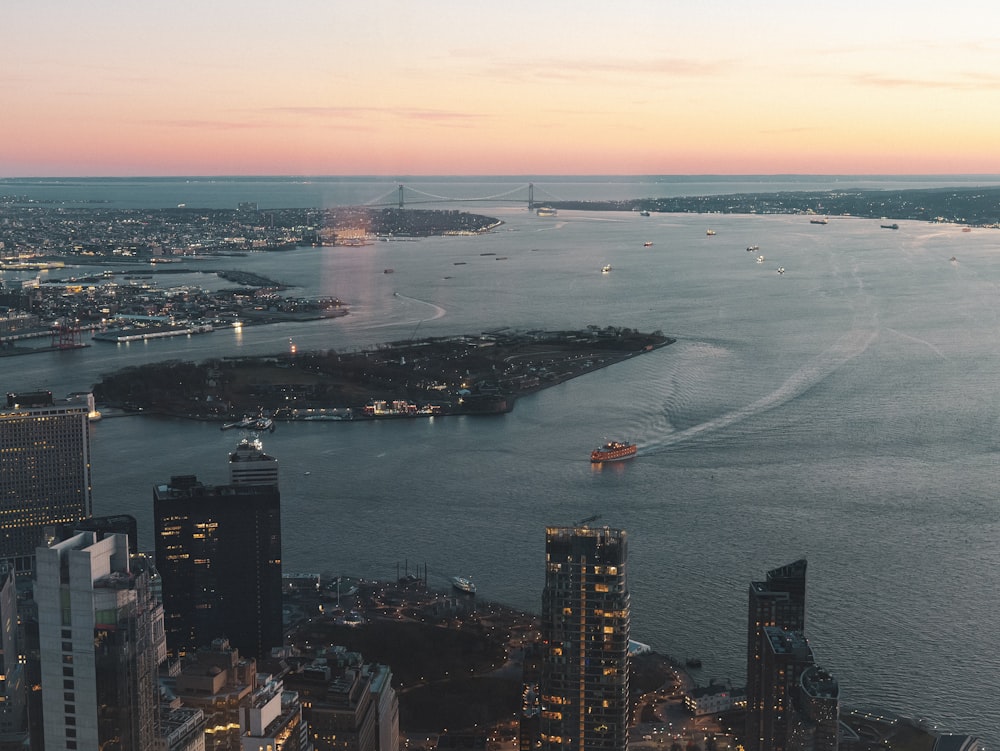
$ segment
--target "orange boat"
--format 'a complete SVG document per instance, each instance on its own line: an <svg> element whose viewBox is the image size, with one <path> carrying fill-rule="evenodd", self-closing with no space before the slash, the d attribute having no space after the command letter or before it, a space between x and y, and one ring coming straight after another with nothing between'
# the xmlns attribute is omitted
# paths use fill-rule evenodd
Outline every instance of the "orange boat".
<svg viewBox="0 0 1000 751"><path fill-rule="evenodd" d="M637 452L637 446L627 441L622 442L616 441L611 441L592 451L591 456L591 463L597 463L623 460L635 456Z"/></svg>

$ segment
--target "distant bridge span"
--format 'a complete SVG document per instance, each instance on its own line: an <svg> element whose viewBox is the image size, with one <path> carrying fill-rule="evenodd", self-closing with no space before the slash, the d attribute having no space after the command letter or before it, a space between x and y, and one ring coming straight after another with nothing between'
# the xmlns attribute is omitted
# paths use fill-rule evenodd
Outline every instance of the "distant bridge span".
<svg viewBox="0 0 1000 751"><path fill-rule="evenodd" d="M507 191L488 196L468 197L443 196L430 193L413 188L400 183L395 189L366 203L367 207L378 207L395 206L401 209L409 205L436 203L474 203L479 202L502 203L506 202L515 203L527 203L527 208L531 210L543 203L535 200L535 183L526 183L515 187ZM557 197L547 194L551 200L559 200ZM538 190L545 192L542 188Z"/></svg>

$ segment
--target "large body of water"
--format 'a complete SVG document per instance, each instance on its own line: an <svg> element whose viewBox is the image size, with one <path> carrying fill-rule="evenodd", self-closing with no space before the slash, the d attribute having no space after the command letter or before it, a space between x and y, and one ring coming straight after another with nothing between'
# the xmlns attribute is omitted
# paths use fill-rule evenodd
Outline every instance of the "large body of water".
<svg viewBox="0 0 1000 751"><path fill-rule="evenodd" d="M285 568L378 577L426 564L431 582L443 585L452 574L472 575L483 597L537 611L543 582L544 528L590 518L629 531L633 637L671 655L703 659L698 678L744 683L748 582L803 555L809 561L806 631L819 661L839 679L845 704L921 717L948 731L976 733L994 749L1000 744L1000 710L993 699L1000 659L1000 565L997 477L1000 448L1000 232L902 221L898 231L880 229L878 220L838 217L819 227L798 216L653 215L569 212L542 219L511 203L466 207L504 219L491 235L377 243L363 248L312 248L226 261L300 287L302 294L334 294L348 303L351 315L330 321L222 331L198 337L0 359L4 390L47 388L58 394L88 388L105 372L137 362L284 351L291 337L299 348L354 348L419 336L468 333L501 327L554 329L612 325L661 331L679 340L668 347L522 399L508 416L358 423L282 424L264 445L281 463ZM136 515L142 548L152 549L152 486L174 475L195 473L205 482L224 482L235 435L209 423L126 417L95 423L93 436L95 513ZM224 181L191 198L191 183L177 180L135 185L88 183L88 199L127 197L120 205L196 205L210 193L216 205L330 205L372 199L395 186L384 181L348 181L342 195L330 180L322 200L295 181L282 198L280 181ZM832 187L834 178L761 180L791 187L761 188L760 181L692 179L692 186L646 179L536 180L536 196L610 198ZM591 447L613 436L637 440L640 455L629 462L596 469L587 461ZM495 195L514 182L441 181L414 185L432 195ZM869 181L861 187L926 187L946 181ZM30 184L5 181L0 192L32 195ZM58 186L46 183L35 196L61 200Z"/></svg>

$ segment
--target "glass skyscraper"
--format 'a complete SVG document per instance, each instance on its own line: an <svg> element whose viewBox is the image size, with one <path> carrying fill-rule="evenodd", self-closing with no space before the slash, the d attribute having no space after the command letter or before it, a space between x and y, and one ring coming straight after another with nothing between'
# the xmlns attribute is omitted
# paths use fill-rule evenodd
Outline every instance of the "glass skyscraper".
<svg viewBox="0 0 1000 751"><path fill-rule="evenodd" d="M628 747L630 600L626 577L627 537L623 529L578 527L551 527L546 529L546 571L541 620L543 647L540 681L540 740L542 749L575 749L579 751L624 750Z"/></svg>

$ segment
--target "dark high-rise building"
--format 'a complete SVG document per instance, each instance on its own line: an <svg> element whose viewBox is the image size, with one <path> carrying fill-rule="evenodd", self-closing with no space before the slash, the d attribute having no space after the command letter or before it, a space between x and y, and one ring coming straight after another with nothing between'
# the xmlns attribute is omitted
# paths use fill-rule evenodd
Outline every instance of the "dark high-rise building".
<svg viewBox="0 0 1000 751"><path fill-rule="evenodd" d="M785 566L768 571L765 581L755 581L750 584L749 595L747 649L747 709L745 743L746 751L776 751L765 736L765 729L773 724L771 715L776 709L767 699L772 688L769 684L769 676L763 667L764 655L771 645L765 629L772 627L787 631L804 632L805 612L806 560L802 559Z"/></svg>
<svg viewBox="0 0 1000 751"><path fill-rule="evenodd" d="M839 698L839 684L831 674L817 665L807 666L801 676L798 689L798 699L799 711L795 726L790 730L790 736L795 747L815 751L837 751L839 745L840 715Z"/></svg>
<svg viewBox="0 0 1000 751"><path fill-rule="evenodd" d="M832 675L817 665L810 645L801 632L784 630L777 627L764 627L765 647L762 654L761 667L763 692L762 700L768 711L761 713L760 747L772 751L837 751L839 736L839 687Z"/></svg>
<svg viewBox="0 0 1000 751"><path fill-rule="evenodd" d="M218 486L204 485L194 476L178 476L154 488L155 548L156 564L162 580L163 603L168 647L176 654L191 652L223 637L242 654L259 658L268 657L273 647L282 645L282 621L280 496L277 484L234 484Z"/></svg>
<svg viewBox="0 0 1000 751"><path fill-rule="evenodd" d="M778 627L768 626L763 629L764 645L761 656L760 669L761 703L767 710L760 712L760 725L759 738L760 748L770 751L784 751L788 748L789 730L795 723L795 701L803 672L814 663L811 649L801 632L784 630Z"/></svg>
<svg viewBox="0 0 1000 751"><path fill-rule="evenodd" d="M629 659L630 597L626 580L627 538L623 530L580 526L571 528L546 528L546 574L542 605L541 626L543 639L540 684L540 748L545 749L572 749L577 751L624 750L628 747L629 708Z"/></svg>
<svg viewBox="0 0 1000 751"><path fill-rule="evenodd" d="M0 751L17 748L22 750L26 747L24 743L28 738L28 722L25 666L19 660L18 628L19 618L17 606L17 593L13 571L0 566L0 712Z"/></svg>
<svg viewBox="0 0 1000 751"><path fill-rule="evenodd" d="M48 531L54 527L83 520L92 514L89 416L93 410L93 396L86 394L55 402L50 392L7 394L5 407L0 407L0 558L11 560L19 572L31 570L35 549L51 541Z"/></svg>

